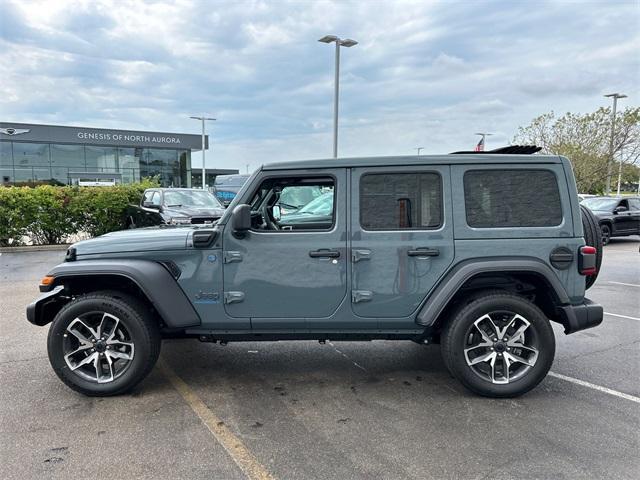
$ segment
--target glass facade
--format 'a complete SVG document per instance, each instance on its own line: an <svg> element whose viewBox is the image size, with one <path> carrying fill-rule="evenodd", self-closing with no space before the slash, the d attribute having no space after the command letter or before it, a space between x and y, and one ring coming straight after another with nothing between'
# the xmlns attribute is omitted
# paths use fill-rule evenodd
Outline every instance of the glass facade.
<svg viewBox="0 0 640 480"><path fill-rule="evenodd" d="M0 146L0 185L40 182L47 182L59 184L69 184L81 173L117 173L124 184L139 181L144 178L158 176L162 186L191 187L191 150L185 149L123 147L7 141L1 141Z"/></svg>

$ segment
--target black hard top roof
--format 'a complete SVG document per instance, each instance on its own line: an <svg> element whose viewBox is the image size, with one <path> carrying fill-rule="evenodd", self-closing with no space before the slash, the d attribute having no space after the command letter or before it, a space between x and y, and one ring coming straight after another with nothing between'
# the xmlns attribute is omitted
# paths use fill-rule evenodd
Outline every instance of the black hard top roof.
<svg viewBox="0 0 640 480"><path fill-rule="evenodd" d="M459 153L440 155L400 156L370 157L337 158L295 161L270 163L263 166L263 170L306 169L343 167L356 167L414 165L481 164L539 164L562 163L562 157L553 155L507 154L497 154L486 152L484 153Z"/></svg>

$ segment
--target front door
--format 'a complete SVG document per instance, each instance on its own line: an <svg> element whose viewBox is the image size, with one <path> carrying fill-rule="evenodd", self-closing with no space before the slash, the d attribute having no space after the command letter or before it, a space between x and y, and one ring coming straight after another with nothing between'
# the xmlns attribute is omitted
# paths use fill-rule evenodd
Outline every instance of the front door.
<svg viewBox="0 0 640 480"><path fill-rule="evenodd" d="M454 256L453 230L451 212L449 166L418 166L407 173L407 168L360 168L352 170L352 224L351 255L353 264L352 287L352 309L357 316L382 318L399 320L380 320L379 328L408 328L415 325L411 317L419 307L427 294L452 263Z"/></svg>
<svg viewBox="0 0 640 480"><path fill-rule="evenodd" d="M254 182L256 186L246 196L252 208L252 228L240 239L233 235L230 223L226 225L223 241L225 311L232 317L250 317L253 329L286 328L303 328L313 321L307 319L329 317L337 310L347 294L346 169L318 169L309 174L278 172L265 172ZM327 212L327 201L332 204Z"/></svg>

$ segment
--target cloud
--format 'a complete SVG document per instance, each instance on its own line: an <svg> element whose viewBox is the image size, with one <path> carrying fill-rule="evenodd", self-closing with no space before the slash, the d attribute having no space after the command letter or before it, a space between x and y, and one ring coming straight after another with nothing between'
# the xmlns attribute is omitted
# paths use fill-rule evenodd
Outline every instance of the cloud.
<svg viewBox="0 0 640 480"><path fill-rule="evenodd" d="M316 42L325 33L355 38L360 44L341 51L340 154L347 156L409 154L419 145L431 154L473 147L476 131L490 131L489 147L507 143L519 126L546 111L591 111L609 102L600 95L611 90L623 90L636 105L640 92L640 37L637 32L638 10L635 1L620 1L614 9L605 1L579 5L569 2L540 1L534 9L526 2L446 2L406 1L384 2L339 1L201 1L72 0L0 0L0 111L4 120L197 133L199 127L188 115L205 112L219 118L210 128L214 150L207 158L213 166L245 169L244 165L299 158L319 158L331 155L334 47Z"/></svg>

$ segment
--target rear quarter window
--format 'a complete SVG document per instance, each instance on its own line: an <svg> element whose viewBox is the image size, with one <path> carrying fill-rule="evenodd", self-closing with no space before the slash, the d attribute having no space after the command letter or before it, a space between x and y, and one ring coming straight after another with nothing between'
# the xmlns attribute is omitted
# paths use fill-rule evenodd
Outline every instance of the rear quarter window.
<svg viewBox="0 0 640 480"><path fill-rule="evenodd" d="M528 227L544 227L557 226L562 223L562 209L556 175L549 170L535 169L492 169L488 170L470 170L464 174L465 207L467 224L472 228Z"/></svg>

